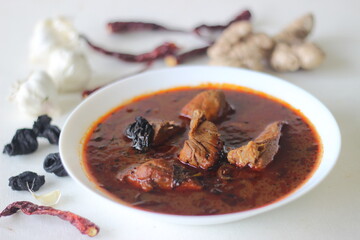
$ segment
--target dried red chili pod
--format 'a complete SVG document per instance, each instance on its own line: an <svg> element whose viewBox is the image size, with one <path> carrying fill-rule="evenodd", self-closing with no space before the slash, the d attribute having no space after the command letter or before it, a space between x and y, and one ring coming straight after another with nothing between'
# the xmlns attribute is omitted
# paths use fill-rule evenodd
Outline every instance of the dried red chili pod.
<svg viewBox="0 0 360 240"><path fill-rule="evenodd" d="M203 36L203 32L204 30L209 31L219 31L223 30L233 23L239 21L245 21L250 20L251 16L251 12L249 10L245 10L243 11L233 19L226 24L224 25L209 25L203 24L198 26L193 29L193 32L197 35L201 37Z"/></svg>
<svg viewBox="0 0 360 240"><path fill-rule="evenodd" d="M10 216L14 214L18 211L21 210L24 214L29 215L47 215L56 216L64 220L69 222L79 230L83 234L85 234L91 237L96 236L100 230L98 226L89 220L85 218L68 211L57 210L57 209L47 206L40 206L30 202L26 201L19 201L10 204L0 213L0 217Z"/></svg>
<svg viewBox="0 0 360 240"><path fill-rule="evenodd" d="M116 79L117 80L121 80L127 77L144 72L149 69L152 65L153 62L151 61L149 62L147 62L143 68L134 72L134 73L129 74ZM107 84L88 90L84 90L82 93L82 97L84 98L90 95L96 91L107 85Z"/></svg>
<svg viewBox="0 0 360 240"><path fill-rule="evenodd" d="M175 53L179 49L176 44L170 42L166 42L160 45L151 51L146 53L135 55L136 54L131 54L111 51L98 46L92 43L88 38L81 34L81 38L84 39L87 44L94 50L104 54L107 55L115 57L123 61L127 62L144 63L151 62L158 59L163 58L168 55L171 55Z"/></svg>
<svg viewBox="0 0 360 240"><path fill-rule="evenodd" d="M139 31L147 30L152 31L171 31L182 32L182 30L171 29L169 28L156 23L147 22L135 21L137 22L129 21L113 21L115 22L111 22L107 23L107 28L110 33L121 33Z"/></svg>
<svg viewBox="0 0 360 240"><path fill-rule="evenodd" d="M169 65L176 65L190 58L204 54L206 51L207 47L192 50L179 55L177 55L178 47L173 43L165 43L159 46L150 52L137 55L111 51L103 48L94 44L86 37L82 35L82 37L91 48L106 55L112 56L127 62L149 62L161 58L168 57L167 61ZM107 27L111 33L119 33L136 31L149 30L157 31L159 30L166 31L189 32L187 31L168 28L159 24L148 22L129 22L120 21L116 22L108 22ZM197 35L205 39L204 30L211 32L223 30L231 24L238 21L248 20L252 17L250 11L246 10L224 25L209 25L203 24L196 27L191 31ZM212 45L212 40L206 39Z"/></svg>
<svg viewBox="0 0 360 240"><path fill-rule="evenodd" d="M104 86L99 86L101 87L97 87L89 90L85 90L82 92L82 96L83 98L87 97L93 93L98 90L102 87Z"/></svg>
<svg viewBox="0 0 360 240"><path fill-rule="evenodd" d="M193 49L189 51L176 55L169 55L165 57L165 61L166 65L171 66L175 66L177 65L185 62L196 57L206 54L207 50L210 46L210 45L207 46Z"/></svg>
<svg viewBox="0 0 360 240"><path fill-rule="evenodd" d="M116 21L107 23L107 28L110 33L122 33L147 30L154 31L162 31L183 32L190 32L184 30L169 28L159 24L150 22L134 21ZM203 37L203 32L204 30L212 32L213 31L218 31L223 30L231 24L238 21L248 20L251 18L251 14L249 10L244 10L238 15L225 25L210 25L202 24L194 28L191 32L192 32L201 37Z"/></svg>

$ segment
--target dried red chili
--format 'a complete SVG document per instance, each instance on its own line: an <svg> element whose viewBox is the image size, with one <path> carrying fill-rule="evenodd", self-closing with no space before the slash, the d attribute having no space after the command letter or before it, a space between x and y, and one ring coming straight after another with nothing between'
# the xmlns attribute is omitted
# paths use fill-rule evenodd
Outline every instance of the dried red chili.
<svg viewBox="0 0 360 240"><path fill-rule="evenodd" d="M82 96L83 98L87 97L96 91L103 87L104 86L100 86L89 90L85 90L82 92Z"/></svg>
<svg viewBox="0 0 360 240"><path fill-rule="evenodd" d="M195 57L201 56L201 55L205 54L210 45L207 46L193 49L189 51L176 55L169 55L165 57L165 63L169 66L175 66Z"/></svg>
<svg viewBox="0 0 360 240"><path fill-rule="evenodd" d="M249 10L246 10L242 12L229 22L227 24L223 25L209 25L203 24L196 27L193 30L194 33L199 36L201 36L204 34L202 33L204 30L209 31L219 31L223 30L233 23L239 21L245 21L250 20L251 16L251 14Z"/></svg>
<svg viewBox="0 0 360 240"><path fill-rule="evenodd" d="M123 21L114 21L116 22L111 22L107 23L107 28L110 33L121 33L139 31L147 30L152 31L166 31L183 32L182 30L178 30L172 29L169 28L155 23L147 22L143 22L137 21L139 22Z"/></svg>
<svg viewBox="0 0 360 240"><path fill-rule="evenodd" d="M134 54L129 54L120 52L116 52L105 49L94 44L86 37L83 35L81 36L91 48L106 55L112 56L126 62L134 62L141 63L143 62L148 63L146 62L151 62L157 59L163 58L168 55L174 54L179 49L176 45L176 44L170 42L166 42L157 47L151 51L146 53L136 55Z"/></svg>
<svg viewBox="0 0 360 240"><path fill-rule="evenodd" d="M147 65L143 71L147 70L153 61L158 59L165 58L166 65L174 66L182 63L192 58L206 54L207 49L213 44L213 40L207 40L209 45L204 47L198 48L179 54L177 52L179 48L173 43L164 43L150 52L137 55L111 51L96 45L89 40L86 36L81 36L91 48L103 54L115 57L123 61L130 62L145 62ZM121 22L110 22L106 25L110 33L122 33L146 30L159 31L165 31L188 32L183 30L169 28L156 23L147 22L119 21ZM248 20L251 18L251 14L249 10L245 10L225 25L207 25L203 24L194 28L191 32L203 38L205 38L203 34L204 30L210 31L210 32L222 30L229 26L231 24L238 21ZM100 86L93 89L82 91L82 97L86 97L102 87L104 86Z"/></svg>
<svg viewBox="0 0 360 240"><path fill-rule="evenodd" d="M128 74L119 78L115 79L117 80L120 80L130 76L144 72L149 69L152 65L153 62L151 61L149 62L147 62L144 67L139 70L135 71L134 73ZM82 97L84 98L88 96L101 88L107 85L107 84L100 86L92 89L86 90L85 89L82 93Z"/></svg>
<svg viewBox="0 0 360 240"><path fill-rule="evenodd" d="M91 237L96 236L100 230L98 226L92 222L85 218L68 211L58 210L54 208L46 206L40 206L30 202L26 201L20 201L9 204L0 214L0 217L11 216L9 215L15 214L20 209L24 214L31 215L47 215L56 216L64 220L69 222L73 225L83 234L85 234Z"/></svg>
<svg viewBox="0 0 360 240"><path fill-rule="evenodd" d="M98 46L94 44L86 37L82 35L82 37L87 43L91 48L106 55L113 56L121 60L128 62L147 62L151 61L168 56L175 56L178 48L174 43L170 43L166 42L156 48L150 52L142 54L137 55L118 52L111 51ZM159 24L149 22L119 21L114 22L109 22L107 25L108 30L112 33L120 33L138 31L146 30L159 31L159 30L166 31L189 32L183 30L173 29L163 26ZM191 31L190 31L203 38L205 38L203 34L204 30L211 32L223 30L231 24L238 21L248 20L252 17L250 11L246 10L243 11L228 23L224 25L209 25L203 24L196 27ZM176 59L180 59L179 63L184 59L189 58L193 56L204 54L206 53L206 49L201 48L199 49L193 50L183 54Z"/></svg>
<svg viewBox="0 0 360 240"><path fill-rule="evenodd" d="M128 21L117 21L113 22L108 22L107 27L110 33L121 33L139 31L147 30L158 31L163 31L184 32L189 32L189 31L169 28L162 25L156 23L146 22L136 21L138 22ZM244 10L238 15L225 25L210 25L202 24L196 27L192 30L190 32L194 33L199 36L204 38L203 31L210 31L210 32L223 30L231 24L238 21L248 20L251 18L251 14L249 10Z"/></svg>
<svg viewBox="0 0 360 240"><path fill-rule="evenodd" d="M166 65L171 66L175 66L179 64L183 63L189 60L202 55L206 53L207 49L212 45L208 45L203 47L193 49L189 51L181 53L182 54L170 54L164 57ZM84 90L82 93L82 97L84 98L90 95L101 88L107 85L106 83L105 85L101 86L88 90ZM137 72L120 78L120 80L129 76L139 73L143 72L149 69L153 61L149 61L144 68Z"/></svg>

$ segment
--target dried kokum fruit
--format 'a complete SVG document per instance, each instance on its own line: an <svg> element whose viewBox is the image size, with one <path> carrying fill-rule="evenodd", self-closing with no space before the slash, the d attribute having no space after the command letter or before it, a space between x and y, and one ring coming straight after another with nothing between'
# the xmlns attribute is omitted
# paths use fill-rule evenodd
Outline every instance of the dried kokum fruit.
<svg viewBox="0 0 360 240"><path fill-rule="evenodd" d="M63 163L62 165L61 159L59 153L50 153L52 154L48 154L45 159L43 165L43 167L46 172L53 173L59 177L68 176L68 174L64 168Z"/></svg>
<svg viewBox="0 0 360 240"><path fill-rule="evenodd" d="M151 143L153 137L154 131L152 125L144 118L140 116L135 118L135 122L129 125L126 130L125 135L130 139L132 139L132 146L136 149L140 151L147 151Z"/></svg>
<svg viewBox="0 0 360 240"><path fill-rule="evenodd" d="M20 155L27 154L31 153L37 150L38 146L37 136L36 136L35 132L31 129L23 128L25 129L18 129L12 140L9 144L5 145L3 152L4 153L8 154L10 156Z"/></svg>
<svg viewBox="0 0 360 240"><path fill-rule="evenodd" d="M28 189L30 189L35 192L35 191L39 190L41 186L45 183L45 178L44 176L40 176L36 173L30 171L26 171L16 176L10 177L9 180L9 185L13 190L20 191L28 191Z"/></svg>
<svg viewBox="0 0 360 240"><path fill-rule="evenodd" d="M49 127L52 119L48 116L46 115L42 115L37 118L33 125L33 129L37 136L42 136L42 135L45 130L45 129Z"/></svg>
<svg viewBox="0 0 360 240"><path fill-rule="evenodd" d="M50 124L52 119L48 116L46 115L42 115L38 117L37 121L35 121L33 125L33 129L37 136L39 137L43 137L47 139L48 139L49 143L52 144L58 145L60 135L61 131L57 126L53 125Z"/></svg>
<svg viewBox="0 0 360 240"><path fill-rule="evenodd" d="M53 144L58 145L59 141L59 139L61 131L58 127L54 125L50 125L49 127L45 129L42 136L48 140L50 144Z"/></svg>

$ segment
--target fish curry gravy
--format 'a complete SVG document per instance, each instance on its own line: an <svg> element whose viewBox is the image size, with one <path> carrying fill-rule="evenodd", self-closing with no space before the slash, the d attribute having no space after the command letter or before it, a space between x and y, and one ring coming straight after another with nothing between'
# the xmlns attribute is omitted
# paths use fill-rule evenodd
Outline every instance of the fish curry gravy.
<svg viewBox="0 0 360 240"><path fill-rule="evenodd" d="M238 212L260 207L274 202L288 195L305 183L315 170L319 163L321 147L318 136L311 124L301 113L290 106L265 94L230 85L219 88L213 86L194 88L186 87L167 90L136 98L128 104L118 107L99 119L89 131L85 138L83 153L83 162L88 176L105 192L112 197L131 206L155 212L183 215L208 215Z"/></svg>

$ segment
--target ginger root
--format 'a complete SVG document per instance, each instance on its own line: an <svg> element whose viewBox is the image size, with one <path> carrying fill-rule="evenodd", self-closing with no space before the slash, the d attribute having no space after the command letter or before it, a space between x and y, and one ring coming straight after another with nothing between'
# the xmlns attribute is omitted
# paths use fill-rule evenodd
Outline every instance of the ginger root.
<svg viewBox="0 0 360 240"><path fill-rule="evenodd" d="M311 32L313 28L314 24L314 19L313 14L309 13L297 19L291 23L279 33L273 37L276 42L282 42L290 44L296 43L296 42L305 40L306 38Z"/></svg>
<svg viewBox="0 0 360 240"><path fill-rule="evenodd" d="M222 65L238 67L243 67L255 70L263 70L264 66L264 59L270 52L274 45L274 41L267 35L263 33L253 33L251 23L247 21L242 21L231 24L227 29L226 28L217 41L209 48L207 52L210 59L210 65Z"/></svg>
<svg viewBox="0 0 360 240"><path fill-rule="evenodd" d="M274 39L277 43L275 48L270 58L270 64L273 69L277 71L283 72L288 71L296 71L300 69L309 70L317 68L325 59L325 53L315 44L311 42L306 41L307 36L311 33L314 23L314 19L313 15L309 13L301 17L290 24L278 34L274 36Z"/></svg>
<svg viewBox="0 0 360 240"><path fill-rule="evenodd" d="M231 24L228 28L226 28L214 44L208 49L207 53L210 59L209 65L218 65L238 67L262 71L269 65L273 70L281 72L290 71L296 71L300 69L310 70L318 67L325 60L325 53L315 44L311 42L307 42L306 39L313 29L314 23L314 17L310 12L294 21L273 37L271 37L264 33L254 33L252 25L249 21L242 21Z"/></svg>
<svg viewBox="0 0 360 240"><path fill-rule="evenodd" d="M320 47L319 47L314 43L309 42L305 42L301 44L296 44L291 47L293 51L299 59L301 68L307 70L315 69L316 68L323 62L325 58L325 54Z"/></svg>
<svg viewBox="0 0 360 240"><path fill-rule="evenodd" d="M295 71L299 69L300 67L300 61L294 52L292 51L291 47L284 43L278 43L275 48L272 54L270 62L273 69L279 72L291 71Z"/></svg>

